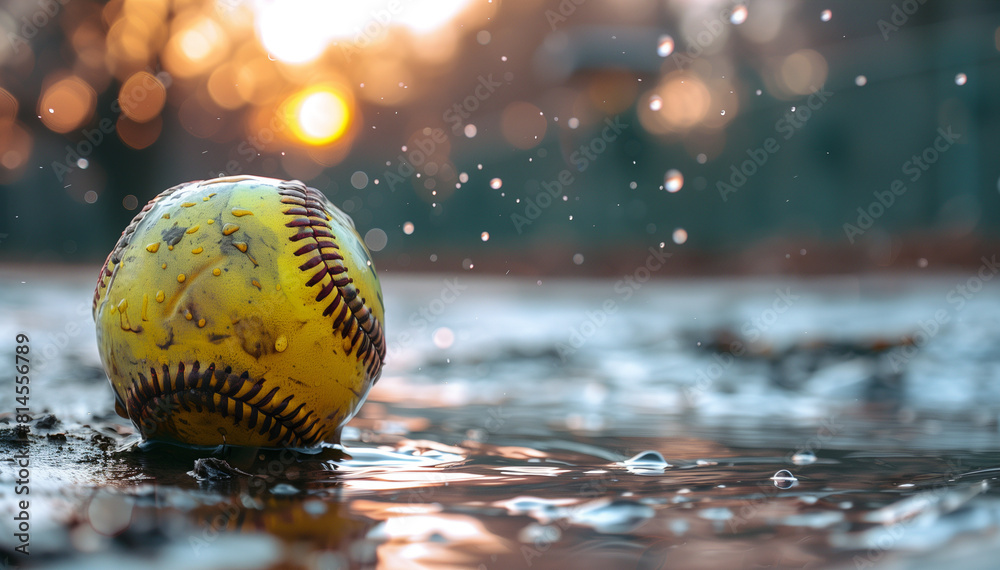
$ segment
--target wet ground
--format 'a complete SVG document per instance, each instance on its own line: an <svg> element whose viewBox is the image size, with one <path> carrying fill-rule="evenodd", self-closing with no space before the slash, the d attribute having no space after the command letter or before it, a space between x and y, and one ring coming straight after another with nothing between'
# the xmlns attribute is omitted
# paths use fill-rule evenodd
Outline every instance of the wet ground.
<svg viewBox="0 0 1000 570"><path fill-rule="evenodd" d="M360 414L346 429L344 447L305 453L230 450L214 454L161 446L139 446L132 429L114 415L110 388L100 368L89 311L96 267L78 271L0 268L0 356L12 362L17 333L28 333L33 353L30 430L20 433L10 412L0 418L0 563L49 568L479 568L994 568L1000 552L1000 430L1000 292L976 273L858 278L736 280L578 281L384 274L390 361ZM14 554L18 479L13 457L26 454L30 463L30 558ZM0 410L15 407L11 366L0 369Z"/></svg>

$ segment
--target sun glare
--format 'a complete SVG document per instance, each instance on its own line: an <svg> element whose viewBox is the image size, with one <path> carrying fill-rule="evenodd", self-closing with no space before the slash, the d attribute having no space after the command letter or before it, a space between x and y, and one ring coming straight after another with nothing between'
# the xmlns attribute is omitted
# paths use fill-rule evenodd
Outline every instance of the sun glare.
<svg viewBox="0 0 1000 570"><path fill-rule="evenodd" d="M338 43L369 45L387 36L391 28L402 27L417 35L433 33L456 18L471 4L471 0L420 0L409 2L394 0L346 3L323 0L258 0L255 4L257 32L261 43L272 58L291 64L305 64L317 59L329 48Z"/></svg>
<svg viewBox="0 0 1000 570"><path fill-rule="evenodd" d="M288 103L292 118L290 122L293 132L297 139L312 146L319 146L328 144L342 137L350 124L351 114L349 105L343 94L330 87L323 86L310 88L292 97Z"/></svg>

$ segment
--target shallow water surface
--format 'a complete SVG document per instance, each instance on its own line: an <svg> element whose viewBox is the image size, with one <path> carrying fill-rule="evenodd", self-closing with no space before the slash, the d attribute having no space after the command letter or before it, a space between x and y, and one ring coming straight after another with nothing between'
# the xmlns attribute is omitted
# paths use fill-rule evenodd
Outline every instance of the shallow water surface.
<svg viewBox="0 0 1000 570"><path fill-rule="evenodd" d="M648 283L626 298L609 282L529 281L501 278L385 276L390 362L361 412L344 432L344 445L308 453L231 449L209 452L138 443L132 429L113 414L111 391L98 360L89 313L92 271L52 274L9 268L0 270L0 353L12 354L15 333L27 332L39 357L32 382L33 423L29 434L17 434L11 414L3 415L2 547L11 564L53 568L568 568L992 568L1000 551L1000 501L993 487L1000 470L999 296L986 287L959 308L947 294L967 276L745 281L717 280ZM11 458L21 452L31 460L31 557L13 556L16 475ZM3 410L13 409L13 390L4 390Z"/></svg>

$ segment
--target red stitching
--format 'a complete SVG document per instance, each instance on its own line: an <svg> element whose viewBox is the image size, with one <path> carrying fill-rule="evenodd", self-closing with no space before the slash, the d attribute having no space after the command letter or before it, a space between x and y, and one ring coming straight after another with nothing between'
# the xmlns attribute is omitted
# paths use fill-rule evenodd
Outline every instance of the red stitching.
<svg viewBox="0 0 1000 570"><path fill-rule="evenodd" d="M274 398L279 388L275 385L256 403L250 401L261 392L267 381L263 378L253 381L247 371L237 376L230 367L218 371L214 363L201 372L199 361L194 361L188 374L184 363L178 363L176 376L172 383L169 365L162 365L162 378L155 368L151 368L149 377L142 373L138 373L138 380L133 379L126 395L126 411L140 425L167 419L178 407L190 412L193 408L202 412L203 406L213 413L218 412L223 417L229 417L231 411L235 423L243 423L243 404L251 409L244 426L251 430L258 429L259 436L270 430L269 439L277 439L283 429L287 432L279 443L310 445L318 443L320 433L315 428L319 419L311 410L293 423L304 407L304 402L286 413L295 396L289 395L270 411L264 409ZM248 380L254 383L252 389L242 396L237 395ZM221 397L218 406L211 397L216 394ZM306 429L301 428L310 418L314 418ZM168 411L167 417L156 412Z"/></svg>
<svg viewBox="0 0 1000 570"><path fill-rule="evenodd" d="M282 203L295 205L286 209L283 213L294 218L285 224L288 228L296 228L296 232L289 237L290 241L296 242L308 238L313 238L294 252L296 256L311 254L299 267L302 272L321 266L305 283L309 287L317 285L325 278L330 278L315 297L318 302L333 294L333 298L323 311L324 316L335 314L333 328L340 331L343 339L350 336L351 345L366 364L366 370L370 377L378 374L385 356L385 343L381 325L360 297L346 266L338 262L344 259L335 240L324 205L325 199L319 191L307 187L299 181L291 181L280 184L279 189Z"/></svg>

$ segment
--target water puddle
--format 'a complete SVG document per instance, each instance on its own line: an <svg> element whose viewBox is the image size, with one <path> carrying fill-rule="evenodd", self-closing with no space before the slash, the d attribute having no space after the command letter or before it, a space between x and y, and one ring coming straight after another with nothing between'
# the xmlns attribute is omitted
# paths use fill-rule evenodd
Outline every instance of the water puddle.
<svg viewBox="0 0 1000 570"><path fill-rule="evenodd" d="M725 283L652 290L642 306L664 311L641 332L611 321L572 354L559 354L568 326L601 290L578 287L570 303L554 290L546 305L523 307L514 301L523 291L485 282L470 289L435 325L454 330L456 344L448 350L434 348L429 334L396 350L396 358L344 435L343 445L304 452L245 449L203 451L137 443L133 430L112 415L110 393L85 340L42 370L38 382L39 413L27 434L17 434L9 414L0 417L2 521L2 555L14 562L13 521L18 475L10 458L24 453L31 463L31 567L84 569L116 567L197 568L885 568L994 567L1000 528L998 402L993 390L951 393L948 384L985 385L997 368L997 351L948 353L955 340L947 330L895 372L888 361L908 323L866 316L881 305L864 297L830 295L820 281L809 290L827 303L803 308L808 314L736 357L729 322L752 309L731 307ZM550 316L524 340L504 322L531 320L516 311ZM439 283L431 279L411 282L410 304L432 295ZM893 302L917 306L936 290L931 282ZM985 299L971 325L999 312L1000 303ZM931 381L932 364L951 359L963 364ZM769 292L745 296L739 307L767 306ZM803 341L795 326L838 333ZM936 406L924 387L929 381L945 395ZM868 324L839 325L853 311ZM995 342L997 333L984 324L982 342ZM716 301L730 314L705 310ZM414 308L403 306L392 311L405 317Z"/></svg>

